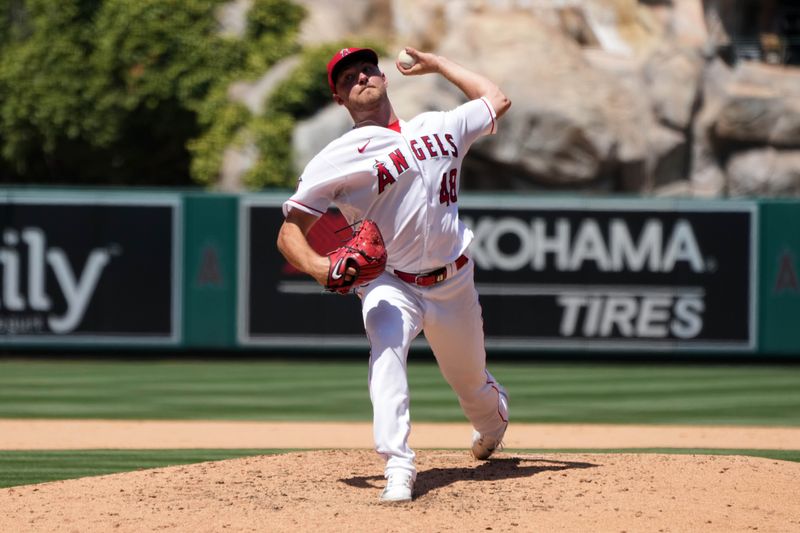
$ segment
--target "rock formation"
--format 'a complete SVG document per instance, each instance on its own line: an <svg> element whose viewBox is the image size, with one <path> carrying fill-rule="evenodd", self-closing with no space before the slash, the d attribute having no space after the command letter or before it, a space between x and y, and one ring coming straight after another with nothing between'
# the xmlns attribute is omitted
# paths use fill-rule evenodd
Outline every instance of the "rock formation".
<svg viewBox="0 0 800 533"><path fill-rule="evenodd" d="M713 197L727 195L795 195L800 193L800 68L722 57L718 22L736 1L656 0L403 0L360 2L302 0L310 14L300 35L304 44L351 38L355 44L364 37L388 39L390 49L408 45L440 53L483 73L498 82L514 103L496 135L476 143L464 168L465 186L474 189L560 190ZM381 61L390 83L390 94L398 114L407 118L425 110L449 108L464 99L456 89L436 77L404 79L393 67L393 57ZM333 105L298 125L294 134L295 163L299 169L330 140L351 126L346 112ZM263 93L254 100L241 85L235 95L243 101L263 101ZM269 72L264 83L253 85L252 91L269 87Z"/></svg>

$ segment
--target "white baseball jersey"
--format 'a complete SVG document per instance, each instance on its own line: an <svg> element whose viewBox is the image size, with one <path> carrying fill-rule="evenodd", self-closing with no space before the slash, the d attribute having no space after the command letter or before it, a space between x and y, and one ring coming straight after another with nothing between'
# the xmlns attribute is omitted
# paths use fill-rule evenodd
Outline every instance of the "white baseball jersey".
<svg viewBox="0 0 800 533"><path fill-rule="evenodd" d="M449 112L426 112L407 122L399 120L399 130L376 126L365 126L351 130L326 146L306 167L300 178L296 192L283 205L284 215L292 208L321 216L331 204L336 205L350 224L366 218L374 220L382 232L387 248L389 268L409 272L427 272L452 262L467 249L473 237L472 232L459 220L457 207L462 161L472 143L481 136L494 133L496 114L488 99L482 98L466 103Z"/></svg>

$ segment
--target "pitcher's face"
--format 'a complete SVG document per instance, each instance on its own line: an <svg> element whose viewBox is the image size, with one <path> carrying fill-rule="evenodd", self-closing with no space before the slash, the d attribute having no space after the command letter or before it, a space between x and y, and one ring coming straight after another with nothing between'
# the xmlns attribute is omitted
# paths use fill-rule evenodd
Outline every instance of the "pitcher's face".
<svg viewBox="0 0 800 533"><path fill-rule="evenodd" d="M359 111L373 108L387 97L387 82L385 76L375 64L367 61L358 61L339 72L336 82L336 93L333 100L349 109Z"/></svg>

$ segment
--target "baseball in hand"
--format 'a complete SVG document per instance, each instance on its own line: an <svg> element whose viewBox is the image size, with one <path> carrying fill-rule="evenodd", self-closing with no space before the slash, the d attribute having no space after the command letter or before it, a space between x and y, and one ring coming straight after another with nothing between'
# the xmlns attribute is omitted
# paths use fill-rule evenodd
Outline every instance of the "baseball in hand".
<svg viewBox="0 0 800 533"><path fill-rule="evenodd" d="M416 62L414 58L403 49L399 53L397 59L401 66L407 69L412 67Z"/></svg>

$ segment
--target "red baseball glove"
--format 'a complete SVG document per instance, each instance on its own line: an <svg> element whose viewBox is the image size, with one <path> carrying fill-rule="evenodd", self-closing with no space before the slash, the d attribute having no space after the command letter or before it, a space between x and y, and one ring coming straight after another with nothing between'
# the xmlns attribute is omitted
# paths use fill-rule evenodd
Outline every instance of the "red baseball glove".
<svg viewBox="0 0 800 533"><path fill-rule="evenodd" d="M375 279L385 270L387 255L383 239L380 230L373 220L366 219L361 222L360 227L346 243L328 254L330 265L326 286L326 290L340 294L347 294L354 288L365 284ZM355 277L348 275L347 271L351 266L356 272Z"/></svg>

